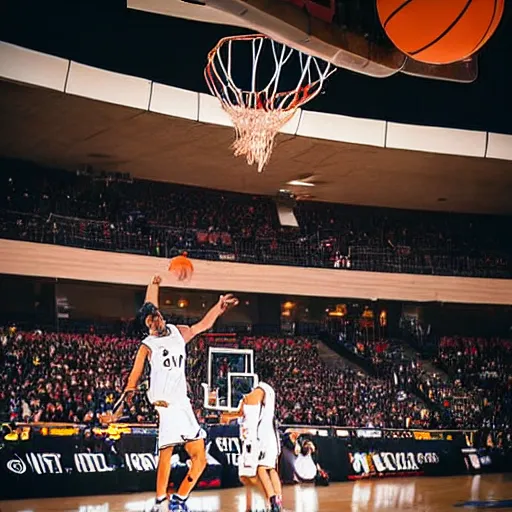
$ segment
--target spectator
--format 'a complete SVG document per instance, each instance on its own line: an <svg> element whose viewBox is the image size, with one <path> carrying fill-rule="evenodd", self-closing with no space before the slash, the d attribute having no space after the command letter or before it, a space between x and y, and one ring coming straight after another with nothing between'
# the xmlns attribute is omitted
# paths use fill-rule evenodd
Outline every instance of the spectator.
<svg viewBox="0 0 512 512"><path fill-rule="evenodd" d="M126 251L169 258L186 249L195 258L232 260L265 264L280 264L374 271L509 278L512 274L510 255L512 237L503 235L510 232L510 218L408 211L315 203L299 203L295 209L300 229L282 227L279 223L275 206L269 198L200 189L139 180L113 182L109 179L99 180L62 171L42 170L27 166L10 173L11 162L3 162L6 172L0 177L2 184L1 237L113 251Z"/></svg>

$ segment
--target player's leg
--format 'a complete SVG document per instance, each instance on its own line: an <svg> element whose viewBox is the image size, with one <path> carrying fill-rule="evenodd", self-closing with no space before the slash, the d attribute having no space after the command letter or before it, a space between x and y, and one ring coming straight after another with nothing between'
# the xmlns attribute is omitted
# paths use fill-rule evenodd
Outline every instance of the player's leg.
<svg viewBox="0 0 512 512"><path fill-rule="evenodd" d="M190 457L191 463L190 469L181 484L176 494L172 495L170 510L187 510L185 503L207 465L204 439L198 439L196 440L187 442L185 445L185 449Z"/></svg>
<svg viewBox="0 0 512 512"><path fill-rule="evenodd" d="M242 484L243 484L245 489L246 505L246 512L251 512L252 500L252 485L249 477L241 476L240 475L240 480Z"/></svg>
<svg viewBox="0 0 512 512"><path fill-rule="evenodd" d="M250 483L249 485L245 485L246 509L246 512L251 512L252 510L252 486Z"/></svg>
<svg viewBox="0 0 512 512"><path fill-rule="evenodd" d="M259 466L257 472L258 477L264 490L267 500L270 501L272 497L276 495L268 472L268 468L261 466Z"/></svg>
<svg viewBox="0 0 512 512"><path fill-rule="evenodd" d="M170 510L188 510L185 504L185 502L207 465L205 445L204 439L206 435L199 425L191 405L189 403L176 406L172 409L173 421L175 430L174 435L185 441L184 447L190 458L191 465L187 474L181 484L176 494L171 497L170 506Z"/></svg>
<svg viewBox="0 0 512 512"><path fill-rule="evenodd" d="M257 475L252 477L246 476L240 476L240 480L245 487L246 501L246 511L249 512L251 511L252 497L252 492L253 488L257 488L261 493L268 507L269 503L266 497L265 489L264 489L258 476Z"/></svg>
<svg viewBox="0 0 512 512"><path fill-rule="evenodd" d="M261 482L260 478L256 472L256 475L248 478L250 489L258 489L266 502L268 502L267 497L265 490L265 488Z"/></svg>
<svg viewBox="0 0 512 512"><path fill-rule="evenodd" d="M277 489L276 489L272 480L270 472L275 470L274 468L259 466L258 469L258 476L265 490L270 507L270 512L280 512L282 509L282 497L280 493L277 492L281 490L280 484Z"/></svg>
<svg viewBox="0 0 512 512"><path fill-rule="evenodd" d="M187 494L190 492L197 482L199 478L204 471L207 465L206 456L205 443L204 439L196 439L198 440L191 441L185 444L185 448L191 459L191 466L184 482L180 488L180 492L182 488L185 492L190 489ZM179 492L180 496L183 493Z"/></svg>
<svg viewBox="0 0 512 512"><path fill-rule="evenodd" d="M170 476L171 468L171 459L173 452L173 446L167 446L159 450L159 459L157 469L156 494L156 500L155 505L152 510L152 512L167 512L168 506L168 501L167 488Z"/></svg>
<svg viewBox="0 0 512 512"><path fill-rule="evenodd" d="M251 487L256 488L260 491L263 497L266 498L265 491L261 481L257 475L256 476L249 478L249 480Z"/></svg>
<svg viewBox="0 0 512 512"><path fill-rule="evenodd" d="M277 467L269 470L269 476L272 483L273 488L276 494L276 502L277 506L282 507L282 485L277 468Z"/></svg>
<svg viewBox="0 0 512 512"><path fill-rule="evenodd" d="M266 436L262 436L260 444L260 453L258 471L258 475L265 489L270 505L272 512L280 511L282 507L282 489L279 476L276 470L279 453L279 443L276 433L273 432Z"/></svg>
<svg viewBox="0 0 512 512"><path fill-rule="evenodd" d="M246 489L246 510L250 512L252 501L252 489L255 487L259 489L267 505L269 504L266 498L266 493L258 477L257 471L259 454L259 450L257 447L257 442L255 439L251 440L244 439L241 443L241 452L238 461L238 469L240 481L243 483Z"/></svg>
<svg viewBox="0 0 512 512"><path fill-rule="evenodd" d="M282 485L277 469L273 468L269 470L269 474L272 484L274 490L278 496L282 496Z"/></svg>
<svg viewBox="0 0 512 512"><path fill-rule="evenodd" d="M176 443L172 429L172 420L166 407L155 407L159 417L158 443L159 455L159 459L157 469L156 496L156 501L154 511L163 511L167 509L168 505L168 495L167 490L171 469L171 459L173 452L173 448Z"/></svg>

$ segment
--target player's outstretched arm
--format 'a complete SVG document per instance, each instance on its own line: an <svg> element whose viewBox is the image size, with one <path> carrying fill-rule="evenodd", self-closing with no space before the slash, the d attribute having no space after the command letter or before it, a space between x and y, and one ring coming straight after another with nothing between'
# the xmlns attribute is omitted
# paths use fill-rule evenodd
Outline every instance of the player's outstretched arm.
<svg viewBox="0 0 512 512"><path fill-rule="evenodd" d="M159 307L159 290L162 279L159 275L154 275L151 279L146 291L145 302L151 302L154 306Z"/></svg>
<svg viewBox="0 0 512 512"><path fill-rule="evenodd" d="M187 326L181 325L177 326L181 333L186 343L192 340L196 336L212 328L218 318L228 310L238 305L239 300L231 294L227 294L225 295L221 295L218 301L206 314L199 322L191 326Z"/></svg>
<svg viewBox="0 0 512 512"><path fill-rule="evenodd" d="M221 423L226 424L237 418L241 417L243 414L243 410L242 412L244 400L242 400L237 410L223 412L220 417Z"/></svg>
<svg viewBox="0 0 512 512"><path fill-rule="evenodd" d="M260 405L264 400L265 392L260 388L256 388L246 395L241 402L237 410L225 412L221 414L221 422L228 423L234 419L243 416L243 405Z"/></svg>
<svg viewBox="0 0 512 512"><path fill-rule="evenodd" d="M135 358L134 364L131 371L129 375L127 384L125 388L125 392L129 392L137 390L137 386L143 373L144 369L145 362L150 353L150 349L146 345L142 344L139 348Z"/></svg>
<svg viewBox="0 0 512 512"><path fill-rule="evenodd" d="M131 396L134 391L137 391L137 387L144 370L144 366L146 359L150 353L150 349L144 345L141 345L137 353L134 364L130 373L127 384L122 394L116 402L112 411L109 411L101 416L100 420L102 424L109 424L118 421L122 416L125 402L131 403Z"/></svg>

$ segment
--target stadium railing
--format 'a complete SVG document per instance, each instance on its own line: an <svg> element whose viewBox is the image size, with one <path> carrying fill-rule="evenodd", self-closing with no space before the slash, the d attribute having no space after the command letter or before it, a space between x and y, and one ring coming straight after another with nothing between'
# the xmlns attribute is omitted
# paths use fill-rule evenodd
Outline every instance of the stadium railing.
<svg viewBox="0 0 512 512"><path fill-rule="evenodd" d="M454 253L449 247L390 247L386 245L355 245L349 246L347 255L341 255L337 249L342 245L336 235L319 232L312 233L306 236L297 231L284 231L273 237L256 237L246 238L228 233L157 225L148 223L137 226L51 214L47 216L0 210L0 237L10 239L108 251L132 253L170 258L186 251L193 258L208 260L233 261L247 263L329 268L340 268L364 271L499 278L512 278L512 268L507 254L489 253L472 256Z"/></svg>

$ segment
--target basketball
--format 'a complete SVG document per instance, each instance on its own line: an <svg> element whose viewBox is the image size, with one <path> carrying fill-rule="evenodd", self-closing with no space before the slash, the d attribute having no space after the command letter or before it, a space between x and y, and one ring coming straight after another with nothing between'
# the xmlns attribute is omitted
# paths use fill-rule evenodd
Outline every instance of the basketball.
<svg viewBox="0 0 512 512"><path fill-rule="evenodd" d="M504 11L505 0L377 0L377 8L380 21L388 36L398 49L415 60L432 64L448 64L460 61L469 57L482 48L492 36L499 24Z"/></svg>
<svg viewBox="0 0 512 512"><path fill-rule="evenodd" d="M184 281L189 280L192 276L194 269L193 265L190 259L188 258L186 253L175 257L170 260L169 271L176 277L178 281Z"/></svg>

